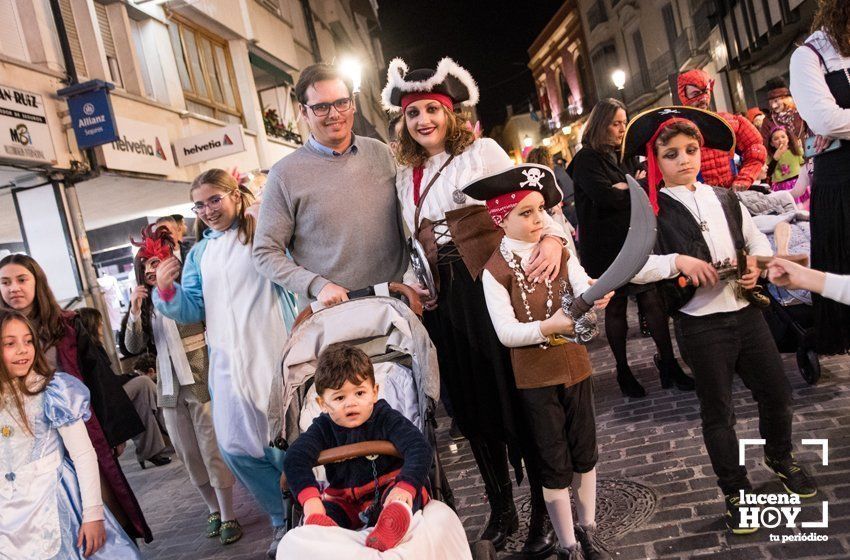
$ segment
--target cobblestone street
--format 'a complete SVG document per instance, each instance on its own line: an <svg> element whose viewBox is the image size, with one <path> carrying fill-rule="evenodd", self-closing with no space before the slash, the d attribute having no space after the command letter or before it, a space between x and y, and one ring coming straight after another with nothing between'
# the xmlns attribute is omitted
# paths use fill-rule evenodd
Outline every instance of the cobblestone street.
<svg viewBox="0 0 850 560"><path fill-rule="evenodd" d="M850 361L846 356L822 359L823 375L817 387L808 386L799 374L793 354L782 355L794 392L794 433L796 457L815 474L821 490L816 498L804 501L800 521L820 520L821 500L828 500L829 526L824 529L764 529L743 538L726 534L721 517L724 507L701 437L698 406L695 394L661 389L652 359L654 349L650 339L641 337L632 315L629 346L632 369L649 394L644 400L622 397L614 377L614 363L604 338L593 343L591 353L594 366L599 450L599 529L609 541L617 559L679 558L744 559L850 559ZM270 535L268 521L241 486L237 486L235 503L246 536L239 542L226 548L203 536L207 510L177 458L170 465L142 471L134 460L130 447L121 460L156 538L142 549L147 558L160 560L219 559L263 559ZM474 540L483 527L489 509L472 456L465 442L449 443L447 418L440 418L439 441L460 514L470 540ZM745 387L737 381L734 396L740 438L758 438L756 406ZM781 492L781 486L761 462L762 453L754 448L746 455L752 483L761 492ZM814 531L829 538L824 542L775 543L769 537ZM802 446L800 439L826 437L829 441L829 465L821 466L822 452L818 446ZM523 536L517 535L500 558L514 558ZM515 493L520 510L528 507L526 484Z"/></svg>

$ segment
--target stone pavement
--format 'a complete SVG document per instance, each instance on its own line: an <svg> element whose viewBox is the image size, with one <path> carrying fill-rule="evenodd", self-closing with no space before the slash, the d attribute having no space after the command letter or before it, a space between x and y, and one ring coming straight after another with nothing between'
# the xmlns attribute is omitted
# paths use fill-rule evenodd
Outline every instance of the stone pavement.
<svg viewBox="0 0 850 560"><path fill-rule="evenodd" d="M850 559L850 360L845 356L822 359L823 375L817 387L808 386L799 374L793 354L783 355L786 371L794 391L794 432L796 455L818 478L820 495L803 503L802 522L820 519L820 500L828 500L829 526L824 529L763 529L745 538L726 534L721 517L725 510L702 442L697 400L694 394L661 389L652 360L654 348L650 339L641 337L631 316L629 351L632 369L649 393L643 400L622 397L614 377L614 363L603 337L592 344L599 447L599 527L620 560L639 559ZM231 559L263 559L270 532L268 521L244 489L237 485L235 503L246 537L228 548L203 537L206 509L178 460L168 466L143 470L133 461L131 445L121 461L155 535L153 543L141 546L146 558L161 560ZM489 511L482 483L465 440L452 445L448 437L448 420L440 417L438 432L441 453L456 497L458 511L471 541L480 533ZM744 385L737 381L734 394L739 438L758 438L756 406ZM752 483L761 492L782 492L774 476L761 463L761 452L755 448L746 455ZM770 532L777 538L813 531L829 538L824 542L772 542ZM822 466L820 448L799 445L802 438L829 438L829 466ZM521 534L514 538L499 558L519 558L514 552L521 546ZM514 494L520 510L528 510L527 484Z"/></svg>

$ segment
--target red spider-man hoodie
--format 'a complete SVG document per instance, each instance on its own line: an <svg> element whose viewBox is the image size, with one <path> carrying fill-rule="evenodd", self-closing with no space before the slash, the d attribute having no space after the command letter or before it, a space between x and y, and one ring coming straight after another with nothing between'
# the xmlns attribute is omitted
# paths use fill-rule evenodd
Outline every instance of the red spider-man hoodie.
<svg viewBox="0 0 850 560"><path fill-rule="evenodd" d="M767 158L767 152L759 132L745 117L720 111L719 115L725 119L734 132L736 141L736 152L742 157L742 164L735 175L733 171L733 164L728 153L709 148L702 148L701 174L703 182L710 185L745 190L749 188L758 176ZM696 69L679 74L677 86L679 97L684 105L698 107L704 102L710 102L714 81L706 72ZM686 94L687 85L693 85L702 92L690 98Z"/></svg>

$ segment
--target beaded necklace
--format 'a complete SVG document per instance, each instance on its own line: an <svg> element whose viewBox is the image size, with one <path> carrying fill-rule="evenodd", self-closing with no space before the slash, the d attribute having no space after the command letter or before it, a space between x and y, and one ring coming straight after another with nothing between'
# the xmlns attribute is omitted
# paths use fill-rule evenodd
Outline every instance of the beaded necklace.
<svg viewBox="0 0 850 560"><path fill-rule="evenodd" d="M537 285L530 283L527 279L519 258L507 248L505 238L503 237L500 244L500 253L515 276L520 289L520 296L529 322L533 322L534 320L528 300L528 296L536 291ZM553 299L552 283L549 279L545 279L544 284L547 290L546 310L544 319L548 319L552 315ZM549 348L549 343L541 343L540 348Z"/></svg>

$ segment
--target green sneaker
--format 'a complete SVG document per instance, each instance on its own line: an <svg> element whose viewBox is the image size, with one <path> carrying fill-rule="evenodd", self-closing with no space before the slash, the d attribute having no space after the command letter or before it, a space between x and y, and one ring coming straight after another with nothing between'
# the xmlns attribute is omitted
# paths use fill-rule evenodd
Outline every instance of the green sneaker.
<svg viewBox="0 0 850 560"><path fill-rule="evenodd" d="M787 458L778 460L765 456L763 463L777 475L788 493L797 495L801 498L810 498L815 496L818 491L817 485L814 480L806 471L790 454Z"/></svg>
<svg viewBox="0 0 850 560"><path fill-rule="evenodd" d="M243 531L238 521L234 519L234 520L223 522L221 528L220 540L223 545L231 544L241 539L243 535Z"/></svg>
<svg viewBox="0 0 850 560"><path fill-rule="evenodd" d="M207 538L219 536L222 524L220 512L214 512L208 516L207 523L207 527L206 534Z"/></svg>

